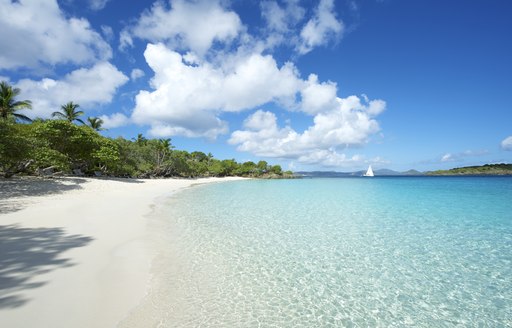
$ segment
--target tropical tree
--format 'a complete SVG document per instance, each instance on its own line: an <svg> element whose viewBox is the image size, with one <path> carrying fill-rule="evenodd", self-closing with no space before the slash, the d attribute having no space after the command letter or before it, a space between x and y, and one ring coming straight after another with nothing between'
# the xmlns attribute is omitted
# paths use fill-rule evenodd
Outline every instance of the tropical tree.
<svg viewBox="0 0 512 328"><path fill-rule="evenodd" d="M169 139L160 139L157 141L155 146L156 150L155 154L156 166L158 168L160 168L164 162L168 157L173 147L171 143L171 139L167 138Z"/></svg>
<svg viewBox="0 0 512 328"><path fill-rule="evenodd" d="M262 160L257 163L257 167L261 174L262 173L266 173L268 169L268 163L265 161Z"/></svg>
<svg viewBox="0 0 512 328"><path fill-rule="evenodd" d="M77 121L85 125L84 121L78 117L84 114L84 112L76 109L81 106L78 104L76 104L71 101L61 106L61 111L57 111L52 113L52 117L57 117L61 119L66 120L70 122Z"/></svg>
<svg viewBox="0 0 512 328"><path fill-rule="evenodd" d="M144 135L140 133L138 134L136 140L135 138L131 138L136 142L136 144L140 146L148 144L147 143L147 139L143 136Z"/></svg>
<svg viewBox="0 0 512 328"><path fill-rule="evenodd" d="M35 124L32 131L33 139L42 144L34 152L34 158L38 167L56 166L63 171L70 171L75 169L79 169L84 173L92 172L99 169L105 172L109 171L115 173L120 160L119 148L115 142L110 139L104 137L94 131L89 126L76 125L66 120L50 120Z"/></svg>
<svg viewBox="0 0 512 328"><path fill-rule="evenodd" d="M20 88L14 88L4 81L0 82L0 83L0 117L5 121L11 117L25 121L31 122L31 119L24 115L16 112L19 110L24 109L32 109L31 101L27 100L17 101L15 99L20 93Z"/></svg>
<svg viewBox="0 0 512 328"><path fill-rule="evenodd" d="M282 169L280 165L272 165L274 166L270 166L269 170L270 172L275 174L280 175L282 174Z"/></svg>
<svg viewBox="0 0 512 328"><path fill-rule="evenodd" d="M102 128L102 126L104 122L102 119L95 117L88 117L89 126L95 130L98 131L104 130L104 128Z"/></svg>

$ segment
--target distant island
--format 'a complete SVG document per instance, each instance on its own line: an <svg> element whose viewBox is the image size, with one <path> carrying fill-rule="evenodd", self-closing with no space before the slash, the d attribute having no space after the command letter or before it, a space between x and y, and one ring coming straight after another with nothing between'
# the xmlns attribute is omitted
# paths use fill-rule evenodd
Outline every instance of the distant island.
<svg viewBox="0 0 512 328"><path fill-rule="evenodd" d="M299 177L310 178L316 177L314 178L345 177L361 177L366 171L362 169L361 171L349 172L325 171L299 171L294 173ZM375 176L420 176L425 174L421 172L416 170L410 170L403 172L396 171L388 169L379 169L374 171Z"/></svg>
<svg viewBox="0 0 512 328"><path fill-rule="evenodd" d="M443 170L431 171L426 173L427 175L436 176L444 176L448 175L452 176L459 175L512 175L512 164L500 163L502 164L487 164L480 166L470 166L450 169L448 170Z"/></svg>
<svg viewBox="0 0 512 328"><path fill-rule="evenodd" d="M502 164L487 164L479 166L471 166L448 169L449 170L441 170L422 172L415 170L410 170L402 172L386 169L380 169L374 171L375 176L440 176L483 175L512 175L512 164L500 163ZM365 171L346 172L326 171L300 171L294 173L299 177L307 178L320 177L326 178L331 177L359 177L364 175Z"/></svg>

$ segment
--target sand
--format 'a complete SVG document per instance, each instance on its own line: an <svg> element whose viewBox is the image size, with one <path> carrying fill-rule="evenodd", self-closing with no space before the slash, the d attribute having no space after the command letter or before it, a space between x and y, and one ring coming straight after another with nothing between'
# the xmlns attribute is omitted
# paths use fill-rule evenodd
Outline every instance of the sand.
<svg viewBox="0 0 512 328"><path fill-rule="evenodd" d="M36 179L0 180L0 327L89 327L116 327L143 299L150 287L152 260L160 250L155 249L147 218L154 206L180 189L196 184L235 180L241 178L212 178L192 180L168 179L148 180L72 178L40 180Z"/></svg>

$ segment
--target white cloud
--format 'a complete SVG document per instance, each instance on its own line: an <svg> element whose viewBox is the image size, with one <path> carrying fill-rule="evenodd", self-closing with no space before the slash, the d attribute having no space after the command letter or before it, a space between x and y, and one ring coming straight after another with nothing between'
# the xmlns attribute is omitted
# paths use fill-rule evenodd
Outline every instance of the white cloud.
<svg viewBox="0 0 512 328"><path fill-rule="evenodd" d="M276 1L264 1L260 3L262 17L266 21L268 29L280 32L287 32L302 20L305 14L305 9L298 4L298 0L292 0L286 2L284 8L279 5Z"/></svg>
<svg viewBox="0 0 512 328"><path fill-rule="evenodd" d="M49 117L51 113L59 109L61 105L71 101L79 104L84 109L91 108L96 105L110 103L118 87L129 81L127 77L111 64L107 62L100 62L90 68L82 68L71 72L59 80L45 78L38 80L22 79L15 85L22 90L20 97L24 99L31 99L33 110L27 111L27 114L32 117L36 116L45 118Z"/></svg>
<svg viewBox="0 0 512 328"><path fill-rule="evenodd" d="M489 152L486 150L476 150L478 151L470 150L465 150L467 151L456 153L447 153L442 156L440 161L443 162L459 162L464 161L465 158L472 157L477 157L487 155Z"/></svg>
<svg viewBox="0 0 512 328"><path fill-rule="evenodd" d="M348 163L354 160L360 160L360 158L348 158L343 154L338 153L335 149L350 146L360 146L366 143L372 135L378 132L380 128L374 117L374 107L382 106L379 111L384 110L385 104L382 100L371 101L364 105L357 96L351 96L347 98L337 98L337 107L328 111L316 114L313 120L313 125L307 128L303 133L299 133L290 127L279 128L275 114L271 112L259 110L248 117L244 123L244 130L233 131L229 143L237 146L237 150L250 152L257 156L294 159L302 163L311 164L319 164L330 166L336 163Z"/></svg>
<svg viewBox="0 0 512 328"><path fill-rule="evenodd" d="M441 159L441 162L450 162L455 161L454 157L451 153L447 153L443 155Z"/></svg>
<svg viewBox="0 0 512 328"><path fill-rule="evenodd" d="M155 134L160 136L169 135L202 136L215 137L214 133L227 133L227 124L220 119L222 112L238 112L251 109L272 102L280 104L289 110L298 110L314 117L315 124L308 133L311 143L322 139L321 145L338 145L338 141L342 139L344 144L362 144L368 135L378 130L378 124L371 118L379 114L385 107L385 102L378 100L369 101L363 97L364 105L359 97L338 98L336 84L331 82L320 83L316 75L310 75L308 80L301 80L294 64L288 63L279 68L272 56L254 53L230 55L219 67L207 62L188 64L185 56L169 49L164 44L148 44L145 54L146 61L156 75L150 80L153 91L140 91L136 97L136 105L132 115L133 122L151 125ZM324 129L328 129L329 135L321 136ZM299 102L296 95L300 95Z"/></svg>
<svg viewBox="0 0 512 328"><path fill-rule="evenodd" d="M292 47L301 55L308 53L316 47L325 45L331 41L336 41L342 36L344 29L344 25L342 20L336 17L334 0L321 0L315 9L313 15L307 20L305 7L300 6L300 0L288 0L281 4L276 1L265 1L261 2L261 13L266 25L263 30L266 35L265 44L266 48L271 49L280 45L286 45Z"/></svg>
<svg viewBox="0 0 512 328"><path fill-rule="evenodd" d="M119 127L124 126L130 123L130 122L129 118L125 115L121 113L115 113L109 116L105 115L101 115L99 118L103 120L103 124L102 127L106 128L106 129Z"/></svg>
<svg viewBox="0 0 512 328"><path fill-rule="evenodd" d="M300 33L301 39L301 43L298 48L299 54L304 54L310 52L314 47L324 45L329 41L338 37L343 33L344 27L343 22L337 19L334 10L334 0L321 0L315 13L315 16L309 20Z"/></svg>
<svg viewBox="0 0 512 328"><path fill-rule="evenodd" d="M304 19L305 11L296 0L289 0L280 5L275 1L266 1L261 4L262 15L268 26L259 38L247 34L236 13L223 8L221 1L192 1L176 0L167 2L156 2L151 9L143 12L137 23L121 32L121 47L132 46L135 38L149 40L144 56L154 75L150 80L151 90L141 90L135 97L135 106L130 119L133 123L150 125L149 133L154 137L181 136L214 138L229 131L227 122L222 119L224 113L251 110L269 103L277 104L284 110L300 111L312 118L312 125L300 134L289 126L279 127L274 113L260 110L246 119L243 130L235 131L229 141L240 150L263 156L295 159L301 163L322 162L326 165L363 161L363 157L342 155L337 151L348 146L357 147L365 144L380 129L375 117L385 109L385 101L369 100L366 96L341 98L337 97L337 84L331 81L323 82L313 73L305 81L293 63L289 62L279 65L268 50L281 42L285 42L303 54L340 36L343 30L343 23L336 18L333 2L322 0L310 20ZM222 43L232 45L234 50L213 46ZM307 20L300 36L291 37L303 24ZM223 24L212 24L223 19Z"/></svg>
<svg viewBox="0 0 512 328"><path fill-rule="evenodd" d="M109 60L112 55L112 50L99 34L93 30L86 19L73 17L67 18L60 9L56 0L22 0L16 1L0 0L0 44L10 46L0 47L0 69L14 69L19 67L36 68L46 64L52 65L65 63L80 64L93 63L99 60Z"/></svg>
<svg viewBox="0 0 512 328"><path fill-rule="evenodd" d="M277 128L276 119L275 114L271 112L267 112L259 110L253 114L246 119L244 123L244 127L249 130L257 131L260 130L273 130Z"/></svg>
<svg viewBox="0 0 512 328"><path fill-rule="evenodd" d="M89 7L93 10L99 10L103 9L110 0L89 0Z"/></svg>
<svg viewBox="0 0 512 328"><path fill-rule="evenodd" d="M360 165L365 162L364 158L360 155L354 155L350 157L343 153L339 153L332 149L326 150L315 150L311 152L301 155L297 159L297 161L303 164L312 165L317 165L319 164L326 167L351 167Z"/></svg>
<svg viewBox="0 0 512 328"><path fill-rule="evenodd" d="M148 44L145 54L146 61L156 74L150 81L154 91L141 91L136 97L136 105L132 116L135 122L155 126L158 134L168 133L192 136L206 135L212 137L214 133L227 133L227 125L216 116L222 112L236 112L250 109L271 101L291 102L297 92L305 83L298 78L298 73L292 64L286 64L279 68L273 57L254 54L239 57L233 56L226 61L226 66L215 66L209 63L195 64L188 64L183 56L161 44Z"/></svg>
<svg viewBox="0 0 512 328"><path fill-rule="evenodd" d="M191 121L187 121L187 124L182 124L186 126L181 126L173 124L157 123L152 125L148 133L152 136L162 138L174 135L179 135L192 138L199 137L204 137L211 140L216 139L218 135L225 134L229 131L227 123L208 113L200 113L201 117L197 116L195 124L191 125Z"/></svg>
<svg viewBox="0 0 512 328"><path fill-rule="evenodd" d="M302 89L301 94L302 98L302 102L301 106L303 111L313 115L323 111L332 109L337 106L336 97L337 89L336 84L332 82L322 83L318 83L318 77L312 73L307 80L305 88Z"/></svg>
<svg viewBox="0 0 512 328"><path fill-rule="evenodd" d="M501 142L501 146L503 150L505 150L512 151L512 136L510 136L506 138Z"/></svg>
<svg viewBox="0 0 512 328"><path fill-rule="evenodd" d="M228 42L236 38L242 29L242 25L239 17L235 12L225 10L218 1L202 0L191 2L183 0L169 0L170 9L163 1L156 1L152 8L142 13L137 23L121 33L121 48L133 45L133 37L154 42L165 42L175 48L191 50L200 55L205 54L215 41Z"/></svg>
<svg viewBox="0 0 512 328"><path fill-rule="evenodd" d="M143 70L139 69L133 69L130 74L131 80L136 80L144 76L145 76L145 74Z"/></svg>

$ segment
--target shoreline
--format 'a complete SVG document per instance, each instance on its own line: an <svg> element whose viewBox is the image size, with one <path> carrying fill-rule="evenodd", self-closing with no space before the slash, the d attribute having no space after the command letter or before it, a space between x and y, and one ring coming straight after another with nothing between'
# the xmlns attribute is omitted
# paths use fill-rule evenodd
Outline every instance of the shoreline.
<svg viewBox="0 0 512 328"><path fill-rule="evenodd" d="M225 178L133 180L93 178L64 178L45 180L28 179L0 180L0 264L0 326L11 327L115 327L135 309L149 292L152 262L158 251L152 241L152 232L148 224L148 217L159 203L182 189L200 184L239 180L244 178Z"/></svg>

